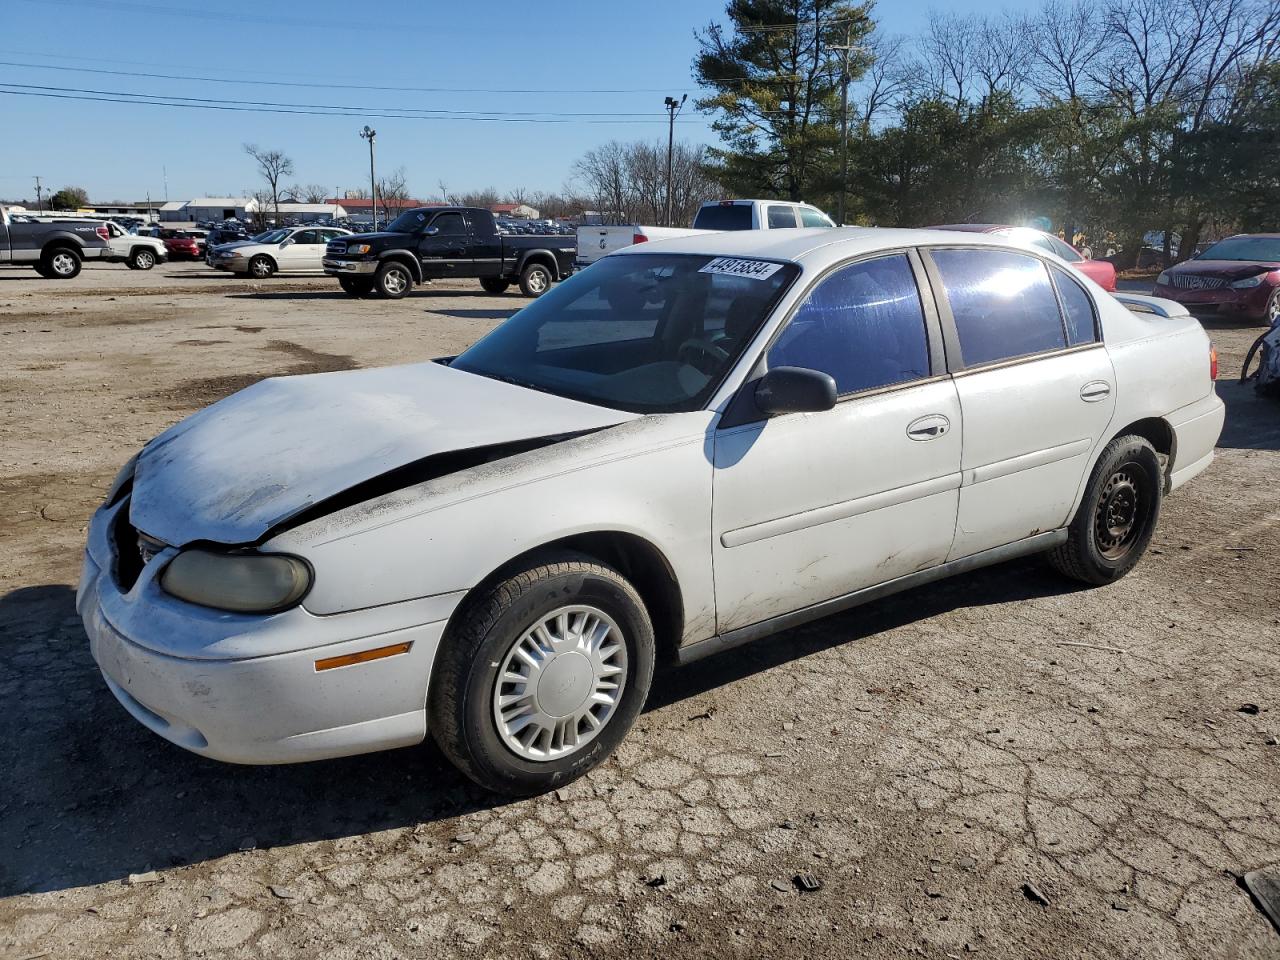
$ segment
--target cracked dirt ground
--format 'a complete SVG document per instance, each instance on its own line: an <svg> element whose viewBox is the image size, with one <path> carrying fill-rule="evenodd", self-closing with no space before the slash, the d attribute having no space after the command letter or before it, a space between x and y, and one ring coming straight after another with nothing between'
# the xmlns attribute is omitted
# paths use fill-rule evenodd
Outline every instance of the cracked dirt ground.
<svg viewBox="0 0 1280 960"><path fill-rule="evenodd" d="M194 757L145 731L115 703L96 672L72 604L85 522L119 463L164 426L256 376L423 359L461 349L523 301L442 284L397 303L347 300L322 278L255 285L212 276L198 266L163 266L149 275L98 267L63 285L13 270L0 273L0 898L0 957L400 958L455 956L849 957L1258 958L1280 956L1280 938L1236 883L1235 875L1280 861L1280 568L1280 404L1260 402L1230 382L1256 330L1209 324L1221 354L1229 423L1213 470L1169 500L1150 555L1119 585L1078 590L1033 561L1007 564L883 601L657 677L650 705L615 760L561 792L522 802L499 801L470 786L428 747L287 768L237 768ZM822 889L801 893L791 878L812 873Z"/></svg>

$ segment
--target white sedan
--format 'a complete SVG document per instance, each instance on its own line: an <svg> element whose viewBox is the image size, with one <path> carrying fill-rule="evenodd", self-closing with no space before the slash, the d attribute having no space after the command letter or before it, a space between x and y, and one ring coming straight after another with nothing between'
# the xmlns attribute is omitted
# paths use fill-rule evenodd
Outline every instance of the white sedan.
<svg viewBox="0 0 1280 960"><path fill-rule="evenodd" d="M277 229L249 240L220 245L210 250L206 261L216 269L246 274L256 279L267 279L279 272L320 272L327 244L338 237L351 235L352 231L341 228L312 225Z"/></svg>
<svg viewBox="0 0 1280 960"><path fill-rule="evenodd" d="M92 521L77 604L106 683L133 717L166 739L205 756L247 764L299 761L416 744L430 733L464 773L492 790L524 795L567 782L599 764L621 741L644 704L658 658L685 662L902 589L1024 554L1044 553L1063 574L1096 585L1127 574L1148 546L1165 496L1209 466L1225 411L1214 390L1213 350L1200 324L1168 300L1111 297L1051 256L980 235L871 229L716 233L642 245L611 255L554 288L458 357L391 368L268 379L195 414L152 440L121 473Z"/></svg>

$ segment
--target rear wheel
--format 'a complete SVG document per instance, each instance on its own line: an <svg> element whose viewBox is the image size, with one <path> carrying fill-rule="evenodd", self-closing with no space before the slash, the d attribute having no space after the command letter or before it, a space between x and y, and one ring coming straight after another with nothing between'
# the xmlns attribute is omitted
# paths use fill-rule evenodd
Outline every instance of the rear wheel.
<svg viewBox="0 0 1280 960"><path fill-rule="evenodd" d="M510 281L496 277L486 277L480 279L480 284L485 291L494 294L500 294L505 293L510 286Z"/></svg>
<svg viewBox="0 0 1280 960"><path fill-rule="evenodd" d="M541 263L534 263L526 266L520 276L520 289L526 297L535 298L539 297L549 289L553 281L553 277L549 268Z"/></svg>
<svg viewBox="0 0 1280 960"><path fill-rule="evenodd" d="M71 279L79 274L82 264L82 259L76 251L68 248L56 248L45 254L42 263L43 268L42 275L52 279Z"/></svg>
<svg viewBox="0 0 1280 960"><path fill-rule="evenodd" d="M381 296L391 299L399 299L405 297L409 292L412 286L413 280L408 268L402 263L395 261L383 263L376 274L374 287Z"/></svg>
<svg viewBox="0 0 1280 960"><path fill-rule="evenodd" d="M248 271L250 275L256 279L269 279L275 274L277 267L274 261L269 257L265 255L257 255L250 260L248 266Z"/></svg>
<svg viewBox="0 0 1280 960"><path fill-rule="evenodd" d="M366 296L372 292L374 285L374 281L369 279L346 277L339 277L339 282L341 289L351 296L356 297Z"/></svg>
<svg viewBox="0 0 1280 960"><path fill-rule="evenodd" d="M1090 584L1101 585L1120 579L1136 565L1148 546L1157 524L1163 493L1163 478L1159 459L1150 442L1139 436L1130 435L1116 438L1105 448L1096 465L1080 506L1068 529L1068 541L1050 551L1049 560L1063 574Z"/></svg>
<svg viewBox="0 0 1280 960"><path fill-rule="evenodd" d="M488 789L505 794L526 795L542 792L576 779L605 760L625 737L646 699L654 668L655 644L649 616L635 588L615 570L584 556L568 554L521 569L467 603L442 645L432 680L429 727L446 755L470 778Z"/></svg>
<svg viewBox="0 0 1280 960"><path fill-rule="evenodd" d="M141 270L150 270L155 266L156 258L154 251L146 248L140 248L133 251L128 260L128 265L134 269Z"/></svg>

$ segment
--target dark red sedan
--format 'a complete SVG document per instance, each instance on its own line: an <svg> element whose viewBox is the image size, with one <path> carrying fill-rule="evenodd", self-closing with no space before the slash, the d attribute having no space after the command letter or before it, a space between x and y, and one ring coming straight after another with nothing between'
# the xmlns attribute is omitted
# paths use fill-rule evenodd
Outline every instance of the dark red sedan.
<svg viewBox="0 0 1280 960"><path fill-rule="evenodd" d="M205 237L199 234L177 229L163 229L159 235L165 245L169 258L175 260L184 258L195 259L202 259L205 252Z"/></svg>
<svg viewBox="0 0 1280 960"><path fill-rule="evenodd" d="M1054 235L1036 229L996 224L961 223L935 226L928 229L948 230L983 233L1005 237L1025 245L1053 253L1079 272L1093 280L1107 292L1116 291L1116 274L1114 266L1109 261L1088 259L1072 246Z"/></svg>
<svg viewBox="0 0 1280 960"><path fill-rule="evenodd" d="M1159 275L1152 295L1180 302L1194 312L1209 312L1274 324L1280 320L1280 234L1236 235L1216 242L1192 258L1167 269Z"/></svg>

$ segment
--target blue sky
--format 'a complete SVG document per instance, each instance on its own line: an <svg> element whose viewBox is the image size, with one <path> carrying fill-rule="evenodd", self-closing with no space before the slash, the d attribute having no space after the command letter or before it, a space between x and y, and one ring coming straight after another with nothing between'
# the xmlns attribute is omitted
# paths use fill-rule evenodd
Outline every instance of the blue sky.
<svg viewBox="0 0 1280 960"><path fill-rule="evenodd" d="M169 198L241 194L257 185L254 163L240 150L243 141L283 149L295 160L295 181L352 189L367 182L367 147L357 134L366 121L376 128L379 168L404 167L416 195L436 195L440 179L452 190L486 187L560 189L575 159L604 140L665 138L664 95L696 92L690 80L696 29L723 17L724 0L564 0L543 6L497 0L476 3L291 0L251 4L184 0L0 0L0 82L67 96L66 87L95 92L79 96L148 93L179 97L353 107L353 115L342 117L167 107L0 94L0 198L33 196L35 173L48 188L82 184L96 201L151 198ZM558 122L522 123L364 116L380 109L558 113ZM916 33L936 0L881 0L875 16L887 33ZM706 118L686 108L676 137L709 144L715 140ZM130 76L92 70L211 77L233 82ZM946 0L946 8L977 11L994 7L981 0ZM574 114L632 114L625 123L602 123ZM461 87L513 92L453 92ZM385 86L388 90L354 89L355 84ZM410 88L448 88L440 93Z"/></svg>

